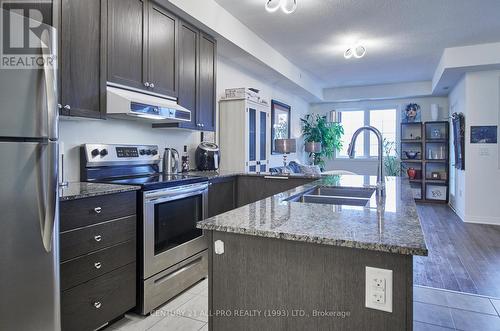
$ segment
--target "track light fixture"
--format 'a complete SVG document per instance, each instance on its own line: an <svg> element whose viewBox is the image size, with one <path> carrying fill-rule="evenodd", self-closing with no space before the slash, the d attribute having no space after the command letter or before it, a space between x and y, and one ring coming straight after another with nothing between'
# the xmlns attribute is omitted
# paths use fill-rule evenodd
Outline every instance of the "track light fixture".
<svg viewBox="0 0 500 331"><path fill-rule="evenodd" d="M272 13L277 11L280 7L282 11L286 14L290 14L294 12L297 8L297 0L266 0L265 8L268 12Z"/></svg>
<svg viewBox="0 0 500 331"><path fill-rule="evenodd" d="M359 43L357 43L357 44L347 49L344 53L344 57L347 59L349 59L353 57L358 59L364 57L366 54L366 47L362 45Z"/></svg>

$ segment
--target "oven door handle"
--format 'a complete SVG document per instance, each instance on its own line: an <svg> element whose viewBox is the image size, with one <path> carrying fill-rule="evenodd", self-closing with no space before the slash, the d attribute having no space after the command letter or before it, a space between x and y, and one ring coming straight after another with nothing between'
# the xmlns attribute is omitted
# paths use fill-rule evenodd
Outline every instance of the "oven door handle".
<svg viewBox="0 0 500 331"><path fill-rule="evenodd" d="M144 199L148 202L155 200L181 196L185 196L201 194L205 193L208 189L208 184L203 185L187 186L176 188L157 191L149 192L144 193Z"/></svg>

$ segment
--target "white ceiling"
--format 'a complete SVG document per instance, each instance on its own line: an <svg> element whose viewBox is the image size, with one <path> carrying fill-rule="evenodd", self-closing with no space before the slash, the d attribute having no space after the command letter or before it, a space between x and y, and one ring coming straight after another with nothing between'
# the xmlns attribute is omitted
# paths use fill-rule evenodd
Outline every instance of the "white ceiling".
<svg viewBox="0 0 500 331"><path fill-rule="evenodd" d="M298 10L290 16L280 12L267 13L264 8L265 0L214 0L297 66L309 72L321 81L324 87L355 86L431 80L444 48L500 41L500 0L298 0ZM364 58L347 60L343 56L344 49L358 40L367 46L367 54Z"/></svg>

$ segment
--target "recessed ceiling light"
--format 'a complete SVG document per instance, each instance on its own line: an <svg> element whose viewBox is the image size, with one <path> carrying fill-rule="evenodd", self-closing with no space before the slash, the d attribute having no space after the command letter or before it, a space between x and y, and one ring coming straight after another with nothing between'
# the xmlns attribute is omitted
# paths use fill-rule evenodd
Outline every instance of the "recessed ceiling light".
<svg viewBox="0 0 500 331"><path fill-rule="evenodd" d="M290 14L294 12L297 8L297 1L299 0L266 0L265 7L266 11L270 12L271 13L275 12L280 8L286 14Z"/></svg>

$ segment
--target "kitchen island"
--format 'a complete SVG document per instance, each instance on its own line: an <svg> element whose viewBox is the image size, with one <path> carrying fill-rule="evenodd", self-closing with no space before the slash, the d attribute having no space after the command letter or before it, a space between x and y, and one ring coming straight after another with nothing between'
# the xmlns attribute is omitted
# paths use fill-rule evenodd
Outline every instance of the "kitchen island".
<svg viewBox="0 0 500 331"><path fill-rule="evenodd" d="M198 227L206 231L209 238L209 328L213 330L412 330L412 289L413 255L427 255L427 249L409 183L406 179L386 177L386 198L379 198L373 189L376 178L366 176L329 176L210 218L198 223ZM392 271L391 312L365 307L365 267L379 268ZM371 190L365 201L355 199L316 203L302 197L319 192L318 188Z"/></svg>

